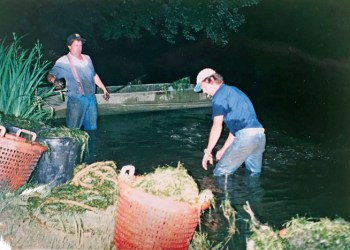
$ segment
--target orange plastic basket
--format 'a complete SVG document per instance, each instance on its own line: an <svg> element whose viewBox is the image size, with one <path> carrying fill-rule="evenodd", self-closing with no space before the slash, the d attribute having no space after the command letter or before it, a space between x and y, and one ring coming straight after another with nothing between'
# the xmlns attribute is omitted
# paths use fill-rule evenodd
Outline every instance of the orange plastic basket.
<svg viewBox="0 0 350 250"><path fill-rule="evenodd" d="M114 238L115 249L188 249L191 240L199 220L200 214L200 208L195 208L186 203L174 201L167 198L163 198L149 194L134 188L119 179L118 181L119 187L119 195ZM121 174L124 174L126 170L129 170L129 177L134 179L134 167L129 165L122 168Z"/></svg>
<svg viewBox="0 0 350 250"><path fill-rule="evenodd" d="M6 128L0 125L0 187L9 189L14 191L27 182L39 159L42 153L47 150L47 147L39 144L35 141L36 137L35 133L27 130L21 129L17 130L16 135L6 134ZM24 138L19 135L23 133L29 134L31 137L31 141L28 141Z"/></svg>

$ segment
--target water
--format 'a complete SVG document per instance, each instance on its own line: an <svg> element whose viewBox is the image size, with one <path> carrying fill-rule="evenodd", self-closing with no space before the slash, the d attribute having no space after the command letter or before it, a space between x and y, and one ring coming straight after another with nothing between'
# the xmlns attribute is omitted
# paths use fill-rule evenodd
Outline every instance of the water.
<svg viewBox="0 0 350 250"><path fill-rule="evenodd" d="M213 178L211 168L207 171L203 170L201 166L202 153L207 143L208 135L211 124L211 108L206 108L185 110L150 112L131 114L100 116L99 121L99 129L91 135L90 154L89 162L112 160L116 162L118 168L128 164L133 164L136 168L136 175L150 172L154 167L167 165L176 166L179 161L184 164L190 173L202 188L209 188L213 190L217 200L217 208L224 198L226 188L232 205L237 212L237 226L239 231L229 244L229 249L244 249L248 226L246 220L249 216L243 209L243 205L248 201L259 220L276 228L281 228L284 223L297 215L311 217L327 217L334 218L339 216L350 221L350 199L348 193L350 186L349 146L345 144L332 147L328 141L311 140L308 136L294 136L285 124L289 124L291 128L295 127L292 121L278 121L278 115L266 111L260 113L266 129L267 139L267 145L264 157L264 172L260 178L250 178L241 167L235 174L229 177L225 187L223 178ZM227 224L221 213L217 212L214 216L214 220L209 223L204 223L204 229L209 235L211 240L222 241L226 235ZM306 133L311 129L303 127L298 128Z"/></svg>
<svg viewBox="0 0 350 250"><path fill-rule="evenodd" d="M87 43L84 50L92 56L99 74L107 85L124 84L146 73L143 83L168 82L187 76L194 80L197 72L204 67L213 67L223 74L226 83L236 85L251 97L259 117L266 129L267 145L264 157L264 172L260 178L250 178L242 168L229 178L226 187L232 204L237 213L237 226L239 231L229 245L229 249L245 249L245 236L248 231L246 220L248 216L242 207L248 200L259 221L280 229L285 222L296 216L342 218L350 221L350 158L349 71L349 10L347 1L286 1L264 0L257 6L246 9L247 20L238 33L233 35L230 43L223 48L212 45L204 38L197 41L177 41L175 46L168 45L157 36L153 39L147 36L138 42L118 41L103 50L93 50L91 44ZM225 197L223 178L213 178L211 170L205 172L201 166L203 150L206 146L211 122L211 109L204 109L152 112L133 114L100 116L99 130L92 134L90 162L114 160L119 168L128 164L135 165L137 174L147 173L157 166L171 165L175 167L180 160L203 188L209 187L213 190L219 203ZM219 241L225 237L226 224L223 217L217 212L213 221L204 228L209 234L211 239ZM47 48L55 50L52 43L40 36Z"/></svg>

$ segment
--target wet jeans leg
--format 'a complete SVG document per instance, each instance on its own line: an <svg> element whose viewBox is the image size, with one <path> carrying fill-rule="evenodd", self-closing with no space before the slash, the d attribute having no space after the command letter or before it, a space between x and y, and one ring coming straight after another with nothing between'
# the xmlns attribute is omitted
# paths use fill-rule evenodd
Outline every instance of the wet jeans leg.
<svg viewBox="0 0 350 250"><path fill-rule="evenodd" d="M86 96L85 99L86 97L87 106L85 112L83 123L84 130L89 131L96 130L97 128L97 116L98 118L97 103L96 98L93 94L93 96Z"/></svg>
<svg viewBox="0 0 350 250"><path fill-rule="evenodd" d="M243 134L236 137L234 141L227 149L222 157L217 164L214 170L214 176L217 176L233 174L245 161L246 165L246 168L251 172L251 176L259 176L261 172L262 166L262 156L265 149L266 138L264 133L258 133L254 135L247 135Z"/></svg>
<svg viewBox="0 0 350 250"><path fill-rule="evenodd" d="M244 141L242 138L236 138L232 144L228 147L222 157L216 165L216 166L213 172L214 176L220 176L233 174L242 164L246 159L247 155L246 151L247 151Z"/></svg>
<svg viewBox="0 0 350 250"><path fill-rule="evenodd" d="M90 96L86 96L68 97L67 104L67 108L66 121L67 127L72 128L76 128L81 129L83 126L84 130L97 130L97 104L95 94Z"/></svg>
<svg viewBox="0 0 350 250"><path fill-rule="evenodd" d="M66 119L66 124L68 128L76 128L80 129L82 125L83 121L84 111L84 104L80 97L72 97L68 96L67 102Z"/></svg>
<svg viewBox="0 0 350 250"><path fill-rule="evenodd" d="M266 141L266 137L265 134L261 133L262 134L257 134L254 139L255 143L255 147L247 158L245 162L246 169L250 171L251 172L250 176L256 177L260 176L262 169L262 160L263 154L265 150Z"/></svg>

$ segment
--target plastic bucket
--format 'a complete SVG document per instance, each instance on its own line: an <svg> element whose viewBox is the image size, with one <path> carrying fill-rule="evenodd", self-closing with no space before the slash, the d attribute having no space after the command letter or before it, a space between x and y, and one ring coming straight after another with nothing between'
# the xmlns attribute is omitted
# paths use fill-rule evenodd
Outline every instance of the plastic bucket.
<svg viewBox="0 0 350 250"><path fill-rule="evenodd" d="M43 154L39 161L37 166L31 178L31 183L42 184L48 184L52 186L56 186L60 184L64 183L73 178L74 167L81 162L82 143L78 141L68 137L61 138L55 137L57 138L38 138L39 142L48 146L49 150Z"/></svg>

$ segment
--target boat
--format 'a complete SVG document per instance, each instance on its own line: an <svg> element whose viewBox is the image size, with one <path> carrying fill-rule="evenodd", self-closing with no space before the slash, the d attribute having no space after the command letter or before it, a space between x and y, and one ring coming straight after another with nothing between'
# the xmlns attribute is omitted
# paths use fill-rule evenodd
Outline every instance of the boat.
<svg viewBox="0 0 350 250"><path fill-rule="evenodd" d="M96 97L98 105L99 115L139 112L161 110L170 110L194 108L207 107L211 106L211 99L207 97L204 93L197 93L193 91L194 86L193 84L181 85L180 86L173 83L155 83L151 84L132 84L116 86L106 86L110 94L110 98L107 102L103 97L102 91L98 88L96 93ZM64 90L62 95L57 95L50 98L47 102L49 107L54 109L56 118L61 118L65 117L66 105L66 100Z"/></svg>

